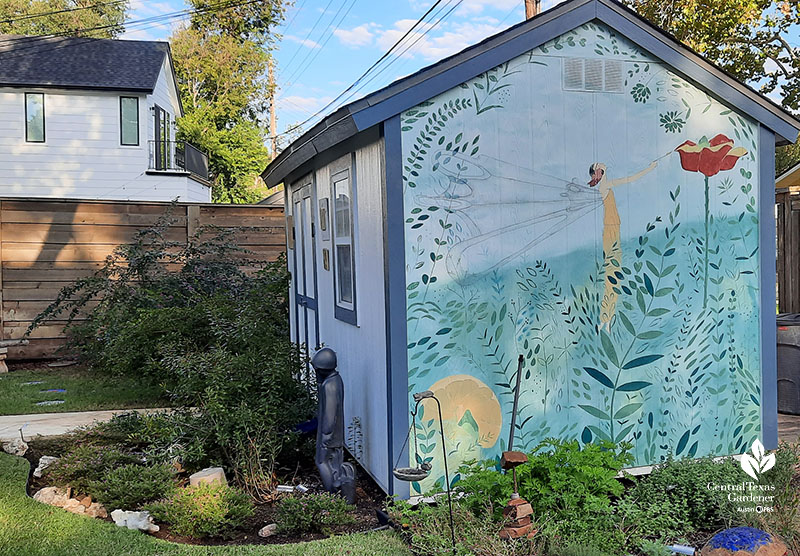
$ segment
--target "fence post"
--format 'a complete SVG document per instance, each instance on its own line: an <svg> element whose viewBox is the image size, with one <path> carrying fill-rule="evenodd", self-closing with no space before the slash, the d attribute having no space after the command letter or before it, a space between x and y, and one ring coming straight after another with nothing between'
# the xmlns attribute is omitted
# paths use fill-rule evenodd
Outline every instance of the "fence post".
<svg viewBox="0 0 800 556"><path fill-rule="evenodd" d="M187 244L192 236L197 232L197 230L200 226L200 205L186 205L187 215Z"/></svg>

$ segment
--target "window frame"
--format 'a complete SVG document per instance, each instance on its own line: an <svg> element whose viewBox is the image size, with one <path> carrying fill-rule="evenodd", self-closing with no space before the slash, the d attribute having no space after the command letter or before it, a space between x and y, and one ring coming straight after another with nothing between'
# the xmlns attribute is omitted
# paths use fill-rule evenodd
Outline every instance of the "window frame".
<svg viewBox="0 0 800 556"><path fill-rule="evenodd" d="M353 154L338 162L332 164L329 182L331 203L331 259L332 263L334 315L336 319L352 325L357 326L357 297L356 248L355 235L356 231L355 212L355 199L354 195L356 175ZM340 302L338 275L340 261L337 246L347 244L350 248L350 259L352 294L352 303ZM338 218L336 208L336 183L344 180L346 179L349 198L349 238L340 241L337 231Z"/></svg>
<svg viewBox="0 0 800 556"><path fill-rule="evenodd" d="M46 121L45 98L45 93L41 92L24 92L24 110L25 118L24 122L25 128L25 139L26 143L34 143L41 144L46 143ZM30 139L29 129L28 108L28 99L29 95L37 95L41 96L42 102L41 101L42 124L42 140L34 140Z"/></svg>
<svg viewBox="0 0 800 556"><path fill-rule="evenodd" d="M140 134L141 136L140 127L141 124L140 119L141 115L140 108L139 97L135 96L120 96L119 110L120 132L120 146L131 147L138 147L141 145ZM136 143L124 143L124 131L123 106L124 100L131 100L131 99L136 101Z"/></svg>

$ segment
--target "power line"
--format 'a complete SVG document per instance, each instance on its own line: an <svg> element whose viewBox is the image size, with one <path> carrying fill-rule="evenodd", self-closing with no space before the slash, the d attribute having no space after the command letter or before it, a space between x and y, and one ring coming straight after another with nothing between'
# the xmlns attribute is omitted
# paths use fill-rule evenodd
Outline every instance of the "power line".
<svg viewBox="0 0 800 556"><path fill-rule="evenodd" d="M13 23L21 21L54 15L90 9L117 4L125 3L128 0L113 0L113 1L73 8L67 8L54 11L23 15L19 17L10 18L5 20L0 20L0 24L9 23Z"/></svg>
<svg viewBox="0 0 800 556"><path fill-rule="evenodd" d="M382 74L396 62L402 58L402 56L417 44L435 27L441 24L443 20L447 18L453 11L459 7L463 0L459 0L451 8L426 30L422 33L412 42L407 45L402 52L400 52L382 68L356 89L350 93L347 98L343 99L339 104L340 106L346 103L356 95L368 85ZM442 6L433 17L434 18L448 7L451 0L448 0L448 3Z"/></svg>
<svg viewBox="0 0 800 556"><path fill-rule="evenodd" d="M313 56L304 67L302 61L299 69L290 77L285 81L289 84L284 93L285 94L294 84L296 79L299 79L308 69L313 63L339 28L350 12L357 1L358 0L352 0L348 8L322 43L319 48L309 52L306 56L306 60L313 51ZM338 15L341 10L345 5L347 0L345 0L336 15ZM337 18L334 15L334 20Z"/></svg>
<svg viewBox="0 0 800 556"><path fill-rule="evenodd" d="M286 65L284 71L290 66L292 62L300 51L304 43L309 40L310 36L314 31L328 9L333 2L333 0L329 0L326 6L320 14L312 27L309 31L305 38L301 41L297 49L292 56L289 61Z"/></svg>
<svg viewBox="0 0 800 556"><path fill-rule="evenodd" d="M52 34L9 39L0 41L0 45L15 43L30 44L32 45L16 49L9 53L3 54L3 60L17 56L22 56L26 55L24 51L36 48L43 42L50 39L67 37L77 33L97 31L113 28L129 29L133 28L141 30L156 26L162 25L171 20L180 21L197 14L214 12L261 2L263 0L250 0L245 2L222 2L203 8L184 10L117 24L111 24L87 28L81 28ZM79 39L83 38L83 41L77 41L38 50L39 53L53 50L81 45L97 39L90 37L75 37Z"/></svg>
<svg viewBox="0 0 800 556"><path fill-rule="evenodd" d="M374 63L349 86L335 98L310 117L279 135L285 135L291 133L293 130L303 126L324 112L346 94L355 88L369 73L389 56L423 21L429 15L441 4L443 0L437 0L408 30L401 38L397 41Z"/></svg>
<svg viewBox="0 0 800 556"><path fill-rule="evenodd" d="M283 29L283 33L285 34L291 26L302 9L305 4L307 0L302 0L301 4L295 9L291 19L290 20Z"/></svg>

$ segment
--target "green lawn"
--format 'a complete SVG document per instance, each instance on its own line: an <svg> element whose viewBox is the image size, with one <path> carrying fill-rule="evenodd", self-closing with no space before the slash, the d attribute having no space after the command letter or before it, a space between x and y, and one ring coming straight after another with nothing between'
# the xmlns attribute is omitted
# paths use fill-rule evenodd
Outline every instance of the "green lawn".
<svg viewBox="0 0 800 556"><path fill-rule="evenodd" d="M409 552L402 541L391 532L348 535L315 542L291 545L208 547L173 544L153 538L140 532L119 528L111 523L71 514L63 510L41 504L27 497L24 491L29 466L26 460L0 453L0 555L19 556L98 556L157 556L247 556L251 555L276 556L334 556L338 555L361 556L408 556Z"/></svg>
<svg viewBox="0 0 800 556"><path fill-rule="evenodd" d="M131 378L114 378L92 373L78 366L52 370L44 365L41 369L13 371L0 375L0 415L5 415L135 408L162 407L169 403L164 398L160 388L151 386L143 386ZM49 406L37 406L36 402L47 400L64 400L64 404ZM41 393L48 389L66 389L65 393ZM27 385L23 383L42 380L42 384Z"/></svg>

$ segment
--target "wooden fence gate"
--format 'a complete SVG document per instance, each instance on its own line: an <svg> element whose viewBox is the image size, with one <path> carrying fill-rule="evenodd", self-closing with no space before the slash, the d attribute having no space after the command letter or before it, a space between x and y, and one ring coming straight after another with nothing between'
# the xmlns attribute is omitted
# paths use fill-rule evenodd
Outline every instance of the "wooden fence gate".
<svg viewBox="0 0 800 556"><path fill-rule="evenodd" d="M778 309L780 313L795 312L800 312L800 191L776 191L777 256L777 287Z"/></svg>
<svg viewBox="0 0 800 556"><path fill-rule="evenodd" d="M54 300L62 287L97 270L118 245L129 242L137 231L152 226L170 210L171 203L112 201L61 201L49 199L14 199L2 198L0 203L0 327L3 339L18 339L22 337L33 319ZM211 225L234 229L233 242L252 252L252 256L261 260L273 260L286 249L283 208L261 205L179 204L173 206L167 238L174 241L186 241L199 227ZM9 348L8 359L36 359L50 357L64 343L63 322L56 321L40 327L32 332L30 345Z"/></svg>

